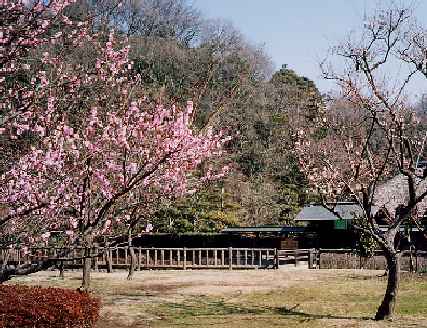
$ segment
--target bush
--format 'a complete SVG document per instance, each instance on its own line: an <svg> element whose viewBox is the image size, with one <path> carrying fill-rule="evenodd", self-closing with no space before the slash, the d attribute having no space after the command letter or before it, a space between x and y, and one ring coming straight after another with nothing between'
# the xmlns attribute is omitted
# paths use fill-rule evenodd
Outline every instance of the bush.
<svg viewBox="0 0 427 328"><path fill-rule="evenodd" d="M90 296L86 293L67 289L34 287L14 285L2 285L0 288L0 328L22 328L26 327L30 328L66 328L83 327L88 328L93 327L98 318L100 305L99 300Z"/></svg>

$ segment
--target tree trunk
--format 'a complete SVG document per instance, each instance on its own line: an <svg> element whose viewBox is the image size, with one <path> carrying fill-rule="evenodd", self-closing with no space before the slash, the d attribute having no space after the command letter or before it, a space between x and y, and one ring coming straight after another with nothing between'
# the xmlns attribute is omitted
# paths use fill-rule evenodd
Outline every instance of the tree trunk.
<svg viewBox="0 0 427 328"><path fill-rule="evenodd" d="M110 247L107 254L108 258L108 266L107 271L110 273L114 272L113 271L113 255L112 250Z"/></svg>
<svg viewBox="0 0 427 328"><path fill-rule="evenodd" d="M127 279L130 280L132 280L135 272L137 259L135 253L134 248L132 245L129 249L130 253L130 262L129 271Z"/></svg>
<svg viewBox="0 0 427 328"><path fill-rule="evenodd" d="M105 259L106 263L106 267L107 273L111 273L113 272L112 267L112 252L109 246L107 246L107 247L104 254Z"/></svg>
<svg viewBox="0 0 427 328"><path fill-rule="evenodd" d="M3 250L3 254L2 259L3 262L1 270L4 271L6 269L9 259L10 255L10 251L8 250Z"/></svg>
<svg viewBox="0 0 427 328"><path fill-rule="evenodd" d="M413 251L414 247L411 245L409 248L409 270L412 274L414 271L414 264Z"/></svg>
<svg viewBox="0 0 427 328"><path fill-rule="evenodd" d="M136 257L132 243L132 235L131 228L129 228L128 235L128 243L130 254L130 263L129 270L127 278L127 280L132 280L133 278L136 266Z"/></svg>
<svg viewBox="0 0 427 328"><path fill-rule="evenodd" d="M86 247L85 250L85 256L83 260L83 271L82 284L80 288L81 290L88 291L90 287L90 281L91 263L91 259L90 255L91 251L90 247Z"/></svg>
<svg viewBox="0 0 427 328"><path fill-rule="evenodd" d="M60 261L59 266L59 276L61 280L64 280L65 276L64 278L64 261Z"/></svg>
<svg viewBox="0 0 427 328"><path fill-rule="evenodd" d="M387 287L384 298L375 316L375 320L388 320L392 319L394 312L399 285L400 275L400 266L399 255L394 251L389 250L385 250L385 255L387 262L388 270Z"/></svg>
<svg viewBox="0 0 427 328"><path fill-rule="evenodd" d="M113 272L112 265L112 251L110 247L110 243L106 241L105 248L104 256L106 264L106 269L107 273L111 273Z"/></svg>
<svg viewBox="0 0 427 328"><path fill-rule="evenodd" d="M0 284L4 283L10 279L14 276L21 276L46 270L52 267L56 263L51 260L45 260L43 261L38 261L33 263L29 263L18 266L13 265L7 266L0 270Z"/></svg>

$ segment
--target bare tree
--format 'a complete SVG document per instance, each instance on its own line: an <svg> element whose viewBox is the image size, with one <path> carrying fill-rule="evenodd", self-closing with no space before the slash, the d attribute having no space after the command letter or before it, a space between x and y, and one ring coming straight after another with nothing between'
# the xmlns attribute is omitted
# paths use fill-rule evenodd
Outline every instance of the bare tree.
<svg viewBox="0 0 427 328"><path fill-rule="evenodd" d="M183 45L188 46L199 36L201 23L201 14L188 0L127 0L123 1L113 0L88 0L80 3L80 7L87 8L97 20L96 21L98 28L103 29L107 27L113 28L123 33L129 37L134 36L175 40Z"/></svg>
<svg viewBox="0 0 427 328"><path fill-rule="evenodd" d="M301 167L313 189L319 193L325 205L338 216L330 204L342 199L353 199L360 207L363 214L355 220L355 228L374 238L385 254L388 268L388 281L384 298L375 316L377 320L389 319L393 316L398 291L400 271L399 252L395 241L402 225L408 222L420 226L420 217L424 214L427 191L424 172L417 167L417 161L424 156L425 131L411 105L410 85L416 77L426 77L427 50L425 42L426 30L417 23L410 8L392 5L385 9L378 9L366 24L360 36L354 34L345 42L333 48L334 59L343 58L342 70L339 72L325 62L323 66L325 77L336 81L341 88L341 96L348 106L326 110L324 117L309 128L300 130L296 147ZM400 182L394 203L390 203L388 197L384 197L383 183L396 176ZM384 208L388 228L382 230L375 219L378 208Z"/></svg>

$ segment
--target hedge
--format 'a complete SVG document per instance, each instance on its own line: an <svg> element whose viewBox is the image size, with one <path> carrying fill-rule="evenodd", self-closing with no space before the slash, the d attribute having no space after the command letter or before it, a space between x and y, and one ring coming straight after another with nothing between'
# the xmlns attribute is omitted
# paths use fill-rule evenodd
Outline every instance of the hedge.
<svg viewBox="0 0 427 328"><path fill-rule="evenodd" d="M89 328L94 327L99 315L100 303L99 299L91 297L88 293L68 289L54 288L46 288L29 286L11 285L0 285L0 328Z"/></svg>

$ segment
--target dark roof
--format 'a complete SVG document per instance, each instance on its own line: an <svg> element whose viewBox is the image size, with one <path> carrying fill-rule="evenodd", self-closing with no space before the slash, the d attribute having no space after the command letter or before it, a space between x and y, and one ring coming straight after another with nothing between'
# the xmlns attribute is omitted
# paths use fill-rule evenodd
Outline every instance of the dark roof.
<svg viewBox="0 0 427 328"><path fill-rule="evenodd" d="M277 226L272 226L268 227L246 227L226 228L224 229L220 232L227 233L280 233L280 234L288 232L304 232L305 228L301 227L297 227Z"/></svg>
<svg viewBox="0 0 427 328"><path fill-rule="evenodd" d="M308 205L303 208L296 216L295 221L334 221L339 219L336 215L324 207L320 205ZM340 215L342 219L347 220L351 220L358 216L363 214L362 210L358 204L352 203L339 203L334 207L334 211L336 211Z"/></svg>

